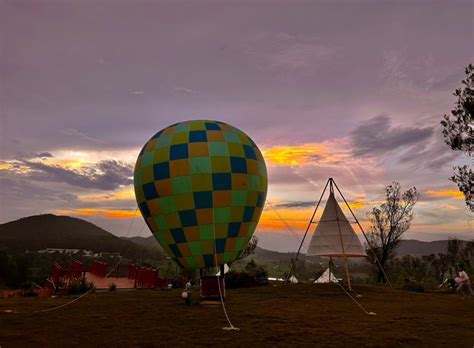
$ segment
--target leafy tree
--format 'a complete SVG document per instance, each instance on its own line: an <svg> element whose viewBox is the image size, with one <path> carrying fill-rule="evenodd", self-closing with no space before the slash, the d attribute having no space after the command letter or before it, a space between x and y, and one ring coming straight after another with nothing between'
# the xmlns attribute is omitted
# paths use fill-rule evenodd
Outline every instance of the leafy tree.
<svg viewBox="0 0 474 348"><path fill-rule="evenodd" d="M242 252L233 262L243 259L249 256L254 253L257 246L259 240L257 236L253 235L248 243L246 247Z"/></svg>
<svg viewBox="0 0 474 348"><path fill-rule="evenodd" d="M256 263L252 258L246 265L244 269L245 269L246 272L251 273L256 273L257 269L258 269L258 265Z"/></svg>
<svg viewBox="0 0 474 348"><path fill-rule="evenodd" d="M283 275L283 279L288 280L291 276L295 276L296 277L298 281L305 280L307 280L314 275L308 264L304 258L300 259L296 259L291 259L291 263L292 267L290 268L290 272L285 272Z"/></svg>
<svg viewBox="0 0 474 348"><path fill-rule="evenodd" d="M245 271L246 272L253 276L257 278L265 278L267 277L267 273L265 269L261 266L257 264L256 263L252 258L246 265L244 269Z"/></svg>
<svg viewBox="0 0 474 348"><path fill-rule="evenodd" d="M443 282L444 278L449 274L449 277L452 277L452 272L450 272L450 269L448 260L445 254L439 254L437 258L434 254L432 254L428 256L430 257L426 257L427 260L430 264L432 269L432 273L436 281L439 283Z"/></svg>
<svg viewBox="0 0 474 348"><path fill-rule="evenodd" d="M378 272L377 281L383 283L386 281L383 270L393 258L396 250L400 243L404 234L409 228L414 216L414 207L419 197L417 190L413 187L402 193L399 182L394 182L385 188L385 202L378 207L373 208L368 214L371 226L367 235L370 247L367 251L369 258L375 259L377 257L381 267Z"/></svg>
<svg viewBox="0 0 474 348"><path fill-rule="evenodd" d="M471 269L471 271L474 266L474 241L470 241L466 242L465 246L461 252L461 256L462 262L466 268L470 268Z"/></svg>
<svg viewBox="0 0 474 348"><path fill-rule="evenodd" d="M442 132L446 143L455 151L464 151L470 158L474 151L474 65L470 64L465 70L467 77L462 82L463 86L455 90L454 95L458 98L455 107L451 112L451 116L446 114L441 122L443 128ZM460 191L464 194L466 203L469 209L474 213L474 171L468 165L454 167L454 175L449 179L457 184Z"/></svg>
<svg viewBox="0 0 474 348"><path fill-rule="evenodd" d="M453 272L457 272L457 265L459 264L460 260L460 254L462 247L460 240L459 240L455 238L450 238L448 242L447 250L447 254L446 255L449 265Z"/></svg>

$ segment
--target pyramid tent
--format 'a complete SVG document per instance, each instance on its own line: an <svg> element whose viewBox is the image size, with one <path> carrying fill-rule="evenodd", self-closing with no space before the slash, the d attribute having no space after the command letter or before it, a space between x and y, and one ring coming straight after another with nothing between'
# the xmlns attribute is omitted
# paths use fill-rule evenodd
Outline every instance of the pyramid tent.
<svg viewBox="0 0 474 348"><path fill-rule="evenodd" d="M328 267L326 270L314 283L338 283L338 280L330 270Z"/></svg>
<svg viewBox="0 0 474 348"><path fill-rule="evenodd" d="M349 222L345 216L342 210L336 201L333 192L331 191L321 218L316 228L308 248L307 255L310 256L349 257L363 257L367 256L364 248Z"/></svg>
<svg viewBox="0 0 474 348"><path fill-rule="evenodd" d="M298 283L298 282L297 278L293 275L289 278L289 282L294 284Z"/></svg>

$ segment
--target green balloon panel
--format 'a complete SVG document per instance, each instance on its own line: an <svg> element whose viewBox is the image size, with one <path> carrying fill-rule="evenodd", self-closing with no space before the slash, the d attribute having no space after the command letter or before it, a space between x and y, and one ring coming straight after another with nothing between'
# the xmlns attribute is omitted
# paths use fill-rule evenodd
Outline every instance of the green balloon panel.
<svg viewBox="0 0 474 348"><path fill-rule="evenodd" d="M134 177L135 194L139 208L148 226L167 254L171 257L182 267L188 269L211 267L233 261L244 250L254 232L264 206L267 189L267 173L263 156L254 142L242 131L230 125L218 121L202 120L193 120L172 125L156 133L143 147L136 162Z"/></svg>

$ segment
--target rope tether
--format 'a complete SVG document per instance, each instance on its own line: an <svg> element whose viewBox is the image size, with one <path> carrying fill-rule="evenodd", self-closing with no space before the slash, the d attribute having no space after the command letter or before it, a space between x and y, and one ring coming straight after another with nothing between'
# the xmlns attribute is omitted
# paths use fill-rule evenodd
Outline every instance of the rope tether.
<svg viewBox="0 0 474 348"><path fill-rule="evenodd" d="M223 298L221 286L220 281L220 277L224 278L224 271L222 268L220 271L220 276L218 276L217 280L219 292L220 300L226 319L229 325L228 327L224 327L221 329L230 331L232 330L235 331L240 331L240 329L239 328L234 326L231 321L228 315ZM213 208L213 232L214 244L213 242L214 250L214 257L216 268L218 264L217 255L216 241L215 224L215 211Z"/></svg>
<svg viewBox="0 0 474 348"><path fill-rule="evenodd" d="M358 306L366 313L364 314L371 315L376 315L376 313L374 312L369 312L352 296L337 280L337 284L357 305ZM358 296L360 296L359 294Z"/></svg>

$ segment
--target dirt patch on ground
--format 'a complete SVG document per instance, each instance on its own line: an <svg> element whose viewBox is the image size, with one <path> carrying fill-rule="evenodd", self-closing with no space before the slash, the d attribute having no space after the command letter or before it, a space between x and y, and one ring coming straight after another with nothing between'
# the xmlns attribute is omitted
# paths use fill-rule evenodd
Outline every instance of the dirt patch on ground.
<svg viewBox="0 0 474 348"><path fill-rule="evenodd" d="M448 294L418 294L373 287L355 287L364 296L358 299L367 310L375 312L376 316L365 315L336 285L298 285L228 290L227 309L233 324L241 329L237 332L221 330L227 325L220 305L202 305L197 302L189 307L182 304L179 290L165 291L138 290L109 293L93 293L66 307L45 313L31 313L36 310L45 309L65 303L75 297L46 298L16 298L0 299L0 344L1 348L19 346L162 346L207 345L230 346L368 346L441 346L472 347L474 343L474 299Z"/></svg>

